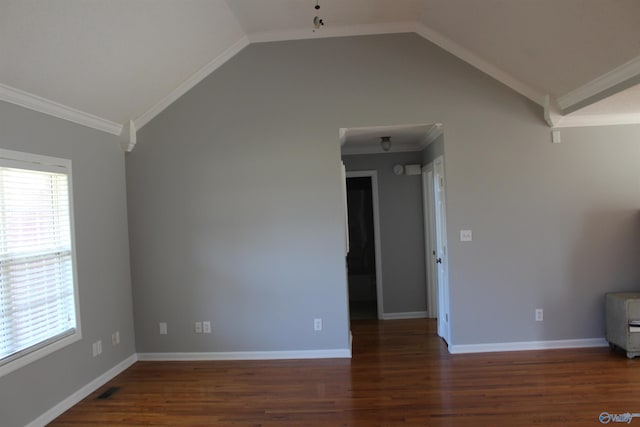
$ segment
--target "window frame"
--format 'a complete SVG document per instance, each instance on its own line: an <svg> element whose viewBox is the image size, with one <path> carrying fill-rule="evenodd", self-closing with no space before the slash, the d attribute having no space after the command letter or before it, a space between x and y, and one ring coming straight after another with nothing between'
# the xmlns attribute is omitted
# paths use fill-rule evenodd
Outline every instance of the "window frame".
<svg viewBox="0 0 640 427"><path fill-rule="evenodd" d="M78 284L75 227L72 164L71 160L4 149L0 149L0 166L27 170L60 173L67 175L67 181L69 206L70 236L74 303L76 324L75 331L61 336L57 339L51 341L54 337L41 341L37 346L43 345L35 350L18 352L9 357L9 361L0 365L0 377L32 363L49 355L82 339L81 317ZM19 355L12 359L14 355Z"/></svg>

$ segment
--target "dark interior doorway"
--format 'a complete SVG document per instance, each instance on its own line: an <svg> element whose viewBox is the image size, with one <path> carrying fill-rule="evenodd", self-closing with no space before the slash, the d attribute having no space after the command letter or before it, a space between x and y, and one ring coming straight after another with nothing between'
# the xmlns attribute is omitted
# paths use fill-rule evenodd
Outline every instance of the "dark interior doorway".
<svg viewBox="0 0 640 427"><path fill-rule="evenodd" d="M376 271L372 189L371 177L352 177L347 179L347 198L349 233L349 252L347 258L349 297L350 319L377 319Z"/></svg>

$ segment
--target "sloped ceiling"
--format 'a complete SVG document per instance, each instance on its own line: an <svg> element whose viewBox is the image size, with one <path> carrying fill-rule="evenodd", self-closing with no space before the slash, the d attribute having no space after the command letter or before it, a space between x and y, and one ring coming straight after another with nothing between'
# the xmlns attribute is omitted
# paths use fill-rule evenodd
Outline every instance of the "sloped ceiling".
<svg viewBox="0 0 640 427"><path fill-rule="evenodd" d="M320 10L316 12L314 0L3 0L0 4L0 99L28 107L116 134L125 129L134 140L135 131L221 64L252 42L349 35L400 32L416 32L494 77L546 108L549 125L560 126L640 122L640 54L640 2L636 0L393 0L319 0ZM315 32L311 22L317 13L327 25Z"/></svg>
<svg viewBox="0 0 640 427"><path fill-rule="evenodd" d="M421 19L424 24L468 49L492 64L543 93L558 97L568 93L640 55L640 2L633 0L604 1L600 0L536 0L532 1L494 0L471 1L465 0L441 0L424 2Z"/></svg>

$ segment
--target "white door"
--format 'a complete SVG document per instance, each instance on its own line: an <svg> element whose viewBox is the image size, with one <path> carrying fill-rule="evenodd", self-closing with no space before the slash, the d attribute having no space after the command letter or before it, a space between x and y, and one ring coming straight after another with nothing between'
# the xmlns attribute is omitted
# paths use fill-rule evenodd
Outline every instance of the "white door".
<svg viewBox="0 0 640 427"><path fill-rule="evenodd" d="M426 277L427 281L426 285L427 307L427 313L429 318L437 318L438 309L438 299L436 269L436 239L435 216L435 208L436 204L434 188L434 178L433 163L430 163L422 168L423 211L424 215L425 255Z"/></svg>
<svg viewBox="0 0 640 427"><path fill-rule="evenodd" d="M446 226L446 199L445 186L444 163L442 156L434 160L433 166L434 180L435 206L436 240L436 270L438 286L438 333L448 344L450 340L449 292L448 273L448 258Z"/></svg>

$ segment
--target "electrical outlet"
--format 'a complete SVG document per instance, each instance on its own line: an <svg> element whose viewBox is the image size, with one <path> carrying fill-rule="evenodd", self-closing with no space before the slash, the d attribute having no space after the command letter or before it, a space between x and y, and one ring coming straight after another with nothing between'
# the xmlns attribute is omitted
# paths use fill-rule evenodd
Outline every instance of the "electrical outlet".
<svg viewBox="0 0 640 427"><path fill-rule="evenodd" d="M460 230L460 241L463 242L471 242L472 240L472 230Z"/></svg>
<svg viewBox="0 0 640 427"><path fill-rule="evenodd" d="M102 352L102 341L100 340L98 340L96 344L97 346L97 353L99 356Z"/></svg>
<svg viewBox="0 0 640 427"><path fill-rule="evenodd" d="M116 341L116 345L120 344L120 336L119 331L116 331L115 333Z"/></svg>
<svg viewBox="0 0 640 427"><path fill-rule="evenodd" d="M203 332L202 327L202 322L195 322L195 333L199 334Z"/></svg>
<svg viewBox="0 0 640 427"><path fill-rule="evenodd" d="M322 331L322 320L321 318L318 318L314 319L314 331Z"/></svg>
<svg viewBox="0 0 640 427"><path fill-rule="evenodd" d="M205 321L202 323L203 329L203 333L208 334L212 333L211 332L211 322L209 321Z"/></svg>
<svg viewBox="0 0 640 427"><path fill-rule="evenodd" d="M114 332L111 337L112 339L112 344L113 346L117 345L116 339L116 335Z"/></svg>
<svg viewBox="0 0 640 427"><path fill-rule="evenodd" d="M159 332L161 335L165 335L168 333L167 328L167 323L165 322L160 322L159 325Z"/></svg>
<svg viewBox="0 0 640 427"><path fill-rule="evenodd" d="M92 351L93 357L96 357L98 355L97 346L97 342L93 342L95 343L92 343Z"/></svg>
<svg viewBox="0 0 640 427"><path fill-rule="evenodd" d="M539 308L535 310L535 320L539 322L543 321L543 309L541 308Z"/></svg>

